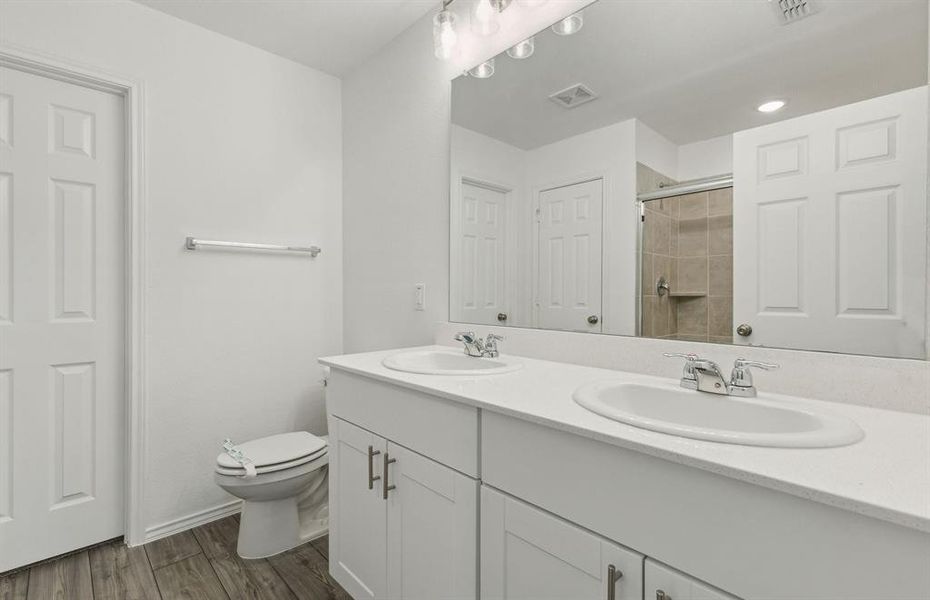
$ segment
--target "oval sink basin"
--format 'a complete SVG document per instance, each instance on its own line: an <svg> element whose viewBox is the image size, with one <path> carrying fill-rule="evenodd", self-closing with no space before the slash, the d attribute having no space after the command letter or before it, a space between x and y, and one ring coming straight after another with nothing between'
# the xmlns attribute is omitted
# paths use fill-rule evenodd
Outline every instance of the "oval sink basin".
<svg viewBox="0 0 930 600"><path fill-rule="evenodd" d="M490 375L511 372L522 368L522 363L512 358L507 357L487 358L478 358L465 355L462 351L422 350L397 353L386 358L381 363L386 367L390 369L412 373L435 375Z"/></svg>
<svg viewBox="0 0 930 600"><path fill-rule="evenodd" d="M641 428L688 438L746 445L793 448L817 448L849 445L861 440L864 434L856 423L844 417L819 413L779 401L762 398L740 398L695 391L677 387L618 382L597 382L578 388L572 398L581 406L604 417Z"/></svg>

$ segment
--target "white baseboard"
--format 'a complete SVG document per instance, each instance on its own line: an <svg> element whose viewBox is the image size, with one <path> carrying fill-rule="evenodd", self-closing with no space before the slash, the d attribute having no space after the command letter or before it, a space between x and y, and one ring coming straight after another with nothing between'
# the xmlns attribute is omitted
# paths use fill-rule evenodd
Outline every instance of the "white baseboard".
<svg viewBox="0 0 930 600"><path fill-rule="evenodd" d="M234 500L176 519L146 528L143 544L185 531L205 524L240 512L242 500Z"/></svg>

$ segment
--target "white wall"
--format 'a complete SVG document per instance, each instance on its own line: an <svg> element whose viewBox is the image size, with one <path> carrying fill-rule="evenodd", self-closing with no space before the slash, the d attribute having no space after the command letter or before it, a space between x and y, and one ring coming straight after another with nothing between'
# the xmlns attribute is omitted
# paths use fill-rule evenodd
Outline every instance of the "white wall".
<svg viewBox="0 0 930 600"><path fill-rule="evenodd" d="M455 64L441 62L432 55L432 13L421 19L343 81L344 154L344 278L345 316L344 339L346 351L362 351L430 342L435 322L448 319L449 247L449 168L451 81L462 69L490 57L587 4L591 0L559 0L531 10L514 3L505 13L500 33L480 41L462 31L464 51ZM414 283L427 284L427 302L425 311L414 311ZM462 0L450 5L466 23L470 2Z"/></svg>
<svg viewBox="0 0 930 600"><path fill-rule="evenodd" d="M642 121L636 120L636 161L645 165L669 178L678 180L679 164L679 147L669 140L646 125Z"/></svg>
<svg viewBox="0 0 930 600"><path fill-rule="evenodd" d="M302 428L322 434L325 428L318 356L340 352L342 315L341 246L341 121L339 80L128 1L62 2L7 2L0 3L0 39L4 42L145 82L145 162L147 185L147 404L149 457L146 478L145 522L149 528L232 500L213 483L212 469L223 438L244 439ZM324 253L315 260L291 256L184 251L185 235L224 239L319 244ZM419 239L414 230L399 233Z"/></svg>
<svg viewBox="0 0 930 600"><path fill-rule="evenodd" d="M732 173L733 169L733 135L727 135L680 146L678 150L678 181L685 181Z"/></svg>

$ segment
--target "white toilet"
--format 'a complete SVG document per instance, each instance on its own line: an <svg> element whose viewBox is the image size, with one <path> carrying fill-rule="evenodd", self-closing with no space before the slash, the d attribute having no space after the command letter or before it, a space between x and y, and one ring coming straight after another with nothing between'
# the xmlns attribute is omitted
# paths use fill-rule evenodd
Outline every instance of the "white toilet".
<svg viewBox="0 0 930 600"><path fill-rule="evenodd" d="M328 531L328 499L327 495L328 441L326 437L318 437L306 432L291 432L258 439L239 444L230 452L218 454L215 475L215 482L227 492L243 500L237 550L242 558L254 559L272 556L323 535Z"/></svg>

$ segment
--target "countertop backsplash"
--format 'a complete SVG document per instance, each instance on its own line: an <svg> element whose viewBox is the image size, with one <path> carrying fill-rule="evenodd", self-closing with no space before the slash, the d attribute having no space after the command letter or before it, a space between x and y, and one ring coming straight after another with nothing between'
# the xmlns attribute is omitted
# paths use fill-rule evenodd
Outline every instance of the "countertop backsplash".
<svg viewBox="0 0 930 600"><path fill-rule="evenodd" d="M665 358L663 352L693 352L719 363L726 373L735 359L741 357L780 364L780 369L772 371L753 371L757 387L764 391L905 412L930 415L930 362L926 361L804 351L592 334L444 322L440 322L435 329L435 343L456 347L453 336L458 331L473 330L483 337L489 330L504 335L506 339L500 343L501 353L672 378L680 378L682 359Z"/></svg>

